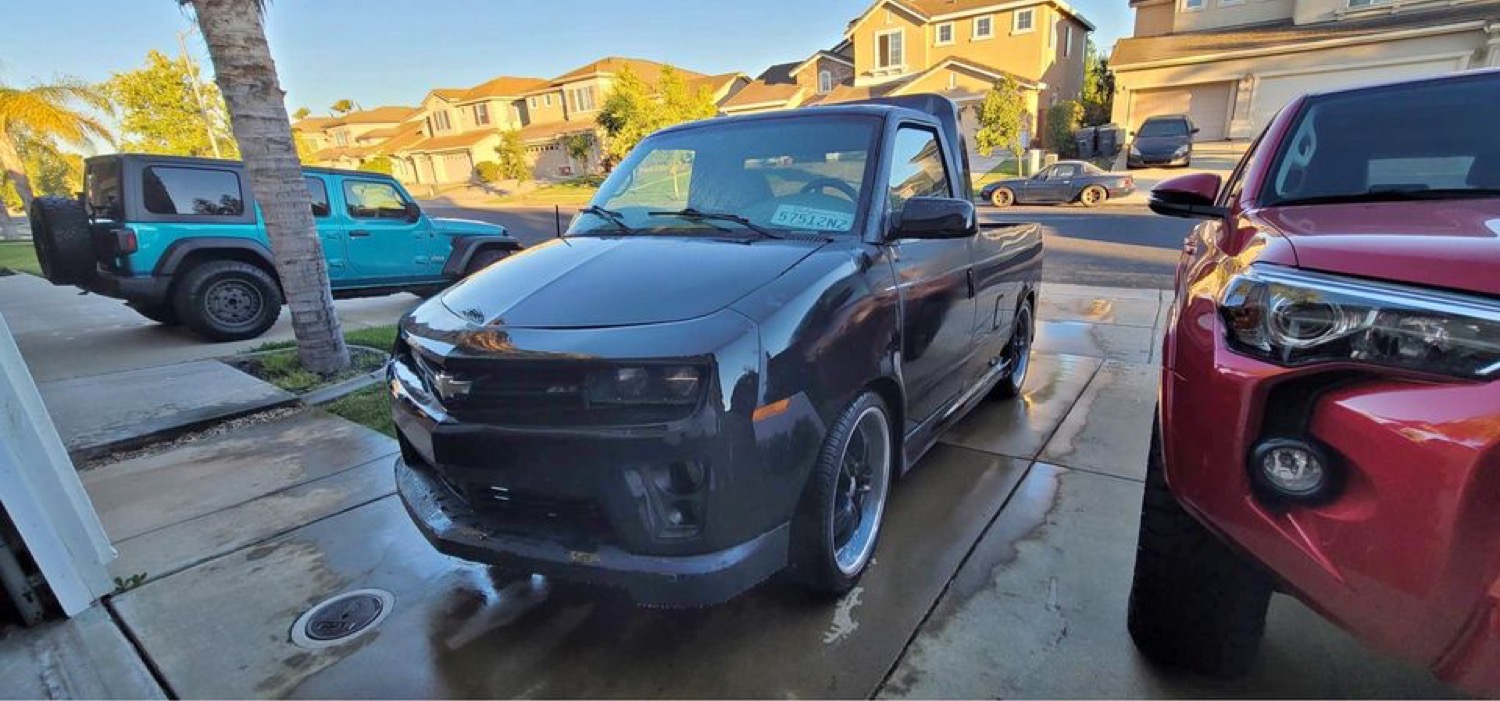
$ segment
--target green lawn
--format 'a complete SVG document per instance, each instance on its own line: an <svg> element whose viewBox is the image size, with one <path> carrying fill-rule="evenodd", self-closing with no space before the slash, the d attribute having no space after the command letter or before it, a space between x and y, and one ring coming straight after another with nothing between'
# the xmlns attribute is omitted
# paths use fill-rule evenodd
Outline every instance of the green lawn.
<svg viewBox="0 0 1500 701"><path fill-rule="evenodd" d="M383 351L389 351L394 345L398 328L394 325L381 326L348 330L344 331L344 337L347 344L361 345ZM253 349L252 352L286 349L295 347L295 341L276 341L263 344Z"/></svg>
<svg viewBox="0 0 1500 701"><path fill-rule="evenodd" d="M388 389L382 383L350 394L323 406L324 410L392 437L395 437L395 432Z"/></svg>
<svg viewBox="0 0 1500 701"><path fill-rule="evenodd" d="M31 242L5 242L0 244L0 270L26 272L38 276L42 274Z"/></svg>
<svg viewBox="0 0 1500 701"><path fill-rule="evenodd" d="M584 176L566 181L541 186L529 192L504 195L494 198L493 203L500 204L533 205L560 204L584 204L590 200L602 182L602 176Z"/></svg>
<svg viewBox="0 0 1500 701"><path fill-rule="evenodd" d="M371 348L376 352L355 348L351 350L352 368L329 377L308 371L301 366L295 348L295 342L288 341L264 343L254 350L257 354L230 359L230 363L241 370L283 389L298 394L338 383L369 372L382 366L388 357L387 352L395 343L396 327L392 325L352 330L344 333L346 344Z"/></svg>

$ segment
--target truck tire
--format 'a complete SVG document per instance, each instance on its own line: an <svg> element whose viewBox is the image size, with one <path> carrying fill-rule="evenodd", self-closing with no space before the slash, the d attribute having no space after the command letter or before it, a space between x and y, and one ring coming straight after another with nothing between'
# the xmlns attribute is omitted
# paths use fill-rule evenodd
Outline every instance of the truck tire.
<svg viewBox="0 0 1500 701"><path fill-rule="evenodd" d="M817 593L839 596L853 588L873 557L895 464L895 451L889 411L877 393L866 390L847 406L831 425L791 522L788 576L797 583Z"/></svg>
<svg viewBox="0 0 1500 701"><path fill-rule="evenodd" d="M1133 582L1128 605L1128 629L1137 648L1148 658L1157 663L1217 677L1242 676L1252 663L1264 633L1266 616L1273 585L1265 573L1232 550L1180 506L1168 488L1164 473L1160 429L1157 423L1149 455Z"/></svg>
<svg viewBox="0 0 1500 701"><path fill-rule="evenodd" d="M217 342L244 340L257 337L274 325L280 314L283 301L277 282L270 273L252 264L231 260L211 260L195 266L180 275L174 286L173 303L176 314L186 328L209 340Z"/></svg>
<svg viewBox="0 0 1500 701"><path fill-rule="evenodd" d="M76 200L53 196L44 196L33 199L29 212L33 244L43 276L55 285L74 285L86 283L93 277L96 267L90 236L88 218L81 203Z"/></svg>
<svg viewBox="0 0 1500 701"><path fill-rule="evenodd" d="M489 247L475 252L471 258L465 271L464 278L472 275L495 263L508 257L512 254L512 250Z"/></svg>
<svg viewBox="0 0 1500 701"><path fill-rule="evenodd" d="M176 311L170 302L155 304L131 302L128 306L142 316L154 322L168 326L174 326L180 323Z"/></svg>
<svg viewBox="0 0 1500 701"><path fill-rule="evenodd" d="M1012 337L1005 350L1005 357L1009 365L1006 373L988 394L991 399L1006 400L1020 396L1029 370L1030 356L1035 333L1033 301L1028 297L1017 312Z"/></svg>

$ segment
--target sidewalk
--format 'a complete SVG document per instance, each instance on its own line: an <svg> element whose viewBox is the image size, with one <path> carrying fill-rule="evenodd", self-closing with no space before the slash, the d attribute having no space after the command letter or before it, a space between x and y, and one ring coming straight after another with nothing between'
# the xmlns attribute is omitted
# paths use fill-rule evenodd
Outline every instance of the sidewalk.
<svg viewBox="0 0 1500 701"><path fill-rule="evenodd" d="M641 610L611 593L505 573L440 555L417 533L391 489L395 441L316 410L93 471L84 481L121 556L114 569L121 576L146 573L144 585L109 598L108 609L160 674L168 693L183 697L622 697L1241 696L1450 695L1422 672L1374 655L1289 598L1276 602L1261 663L1247 680L1224 682L1171 675L1142 663L1124 632L1123 619L1158 368L1154 365L1167 303L1165 291L1048 285L1042 291L1036 356L1023 401L987 404L956 426L894 490L876 559L858 587L837 604L821 603L776 579L719 608L690 611ZM297 618L329 596L374 589L392 597L371 632L326 647L293 642ZM36 687L0 675L0 696ZM122 689L130 671L99 669ZM58 624L65 629L116 622L99 618Z"/></svg>

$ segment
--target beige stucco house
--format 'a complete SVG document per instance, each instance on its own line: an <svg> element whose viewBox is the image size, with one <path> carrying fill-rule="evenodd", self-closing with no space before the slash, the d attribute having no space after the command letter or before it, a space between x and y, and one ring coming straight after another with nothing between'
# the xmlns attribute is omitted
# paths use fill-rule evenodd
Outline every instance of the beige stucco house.
<svg viewBox="0 0 1500 701"><path fill-rule="evenodd" d="M313 164L335 167L355 167L371 156L371 149L394 133L394 129L411 117L417 110L404 106L383 106L367 110L359 110L333 117L309 117L295 122L292 126L312 149Z"/></svg>
<svg viewBox="0 0 1500 701"><path fill-rule="evenodd" d="M796 107L830 93L840 86L852 85L854 65L849 42L844 41L830 50L819 50L806 59L770 66L731 99L721 102L721 111L726 114L740 114Z"/></svg>
<svg viewBox="0 0 1500 701"><path fill-rule="evenodd" d="M1148 117L1159 114L1188 114L1199 128L1198 140L1253 139L1288 101L1303 93L1366 83L1446 73L1484 66L1500 66L1500 0L1129 0L1136 12L1134 36L1118 41L1109 59L1116 76L1113 120L1131 130Z"/></svg>

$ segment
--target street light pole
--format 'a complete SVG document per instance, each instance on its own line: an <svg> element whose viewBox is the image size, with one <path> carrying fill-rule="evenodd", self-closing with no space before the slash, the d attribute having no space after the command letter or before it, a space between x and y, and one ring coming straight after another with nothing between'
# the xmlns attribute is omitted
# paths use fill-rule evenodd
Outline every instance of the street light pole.
<svg viewBox="0 0 1500 701"><path fill-rule="evenodd" d="M194 30L190 29L177 34L179 41L184 71L198 106L211 147L215 158L222 158L222 154L215 131L194 70L194 64L189 60L185 38Z"/></svg>

